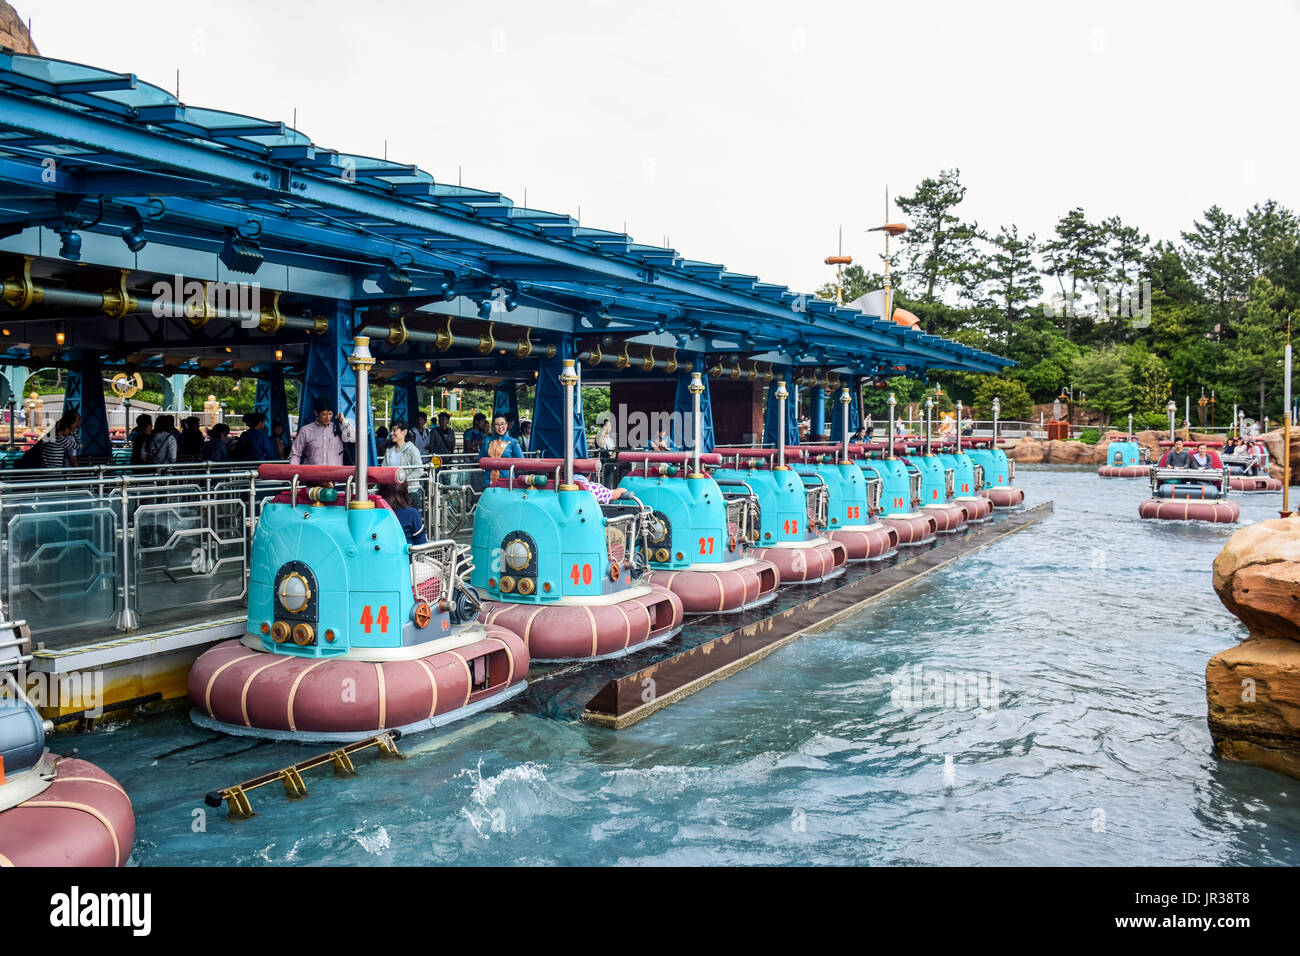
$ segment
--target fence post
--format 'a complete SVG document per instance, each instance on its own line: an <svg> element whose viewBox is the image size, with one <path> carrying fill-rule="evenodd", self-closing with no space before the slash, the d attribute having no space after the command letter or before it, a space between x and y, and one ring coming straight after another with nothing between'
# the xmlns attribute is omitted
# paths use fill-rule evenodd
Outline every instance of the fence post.
<svg viewBox="0 0 1300 956"><path fill-rule="evenodd" d="M132 579L132 550L134 534L130 525L129 488L125 476L118 479L120 486L120 508L121 528L120 532L121 554L119 572L121 583L122 606L117 619L117 629L130 632L139 626L139 620L134 605L136 595Z"/></svg>

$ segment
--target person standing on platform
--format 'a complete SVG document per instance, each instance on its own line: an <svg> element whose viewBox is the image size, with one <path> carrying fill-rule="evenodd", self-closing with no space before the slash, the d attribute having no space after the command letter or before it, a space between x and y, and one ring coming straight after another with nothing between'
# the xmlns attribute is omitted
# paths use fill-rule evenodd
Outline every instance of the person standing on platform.
<svg viewBox="0 0 1300 956"><path fill-rule="evenodd" d="M77 467L78 441L74 433L80 425L80 416L75 412L66 412L58 421L51 437L42 443L40 450L40 462L42 467L49 468Z"/></svg>
<svg viewBox="0 0 1300 956"><path fill-rule="evenodd" d="M526 453L531 450L531 421L527 420L522 420L519 425L519 433L518 442L522 451Z"/></svg>
<svg viewBox="0 0 1300 956"><path fill-rule="evenodd" d="M518 440L508 434L508 420L502 416L496 416L493 425L493 435L484 445L481 458L524 458L523 453ZM488 477L489 482L499 477L499 472L493 470Z"/></svg>
<svg viewBox="0 0 1300 956"><path fill-rule="evenodd" d="M383 464L397 469L396 475L397 481L404 486L413 481L418 481L424 477L421 457L415 445L408 440L409 432L405 422L399 419L392 422L389 432L390 440L383 457Z"/></svg>
<svg viewBox="0 0 1300 956"><path fill-rule="evenodd" d="M454 455L456 451L456 437L454 431L450 426L450 415L446 412L440 412L438 416L438 425L430 431L429 446L429 454L442 457Z"/></svg>
<svg viewBox="0 0 1300 956"><path fill-rule="evenodd" d="M478 454L488 437L488 418L480 412L474 415L471 428L466 430L463 435L464 447L464 452L468 454Z"/></svg>
<svg viewBox="0 0 1300 956"><path fill-rule="evenodd" d="M158 417L155 428L148 445L146 453L146 463L156 465L175 464L178 458L178 441L174 428L174 416L168 415L163 415Z"/></svg>
<svg viewBox="0 0 1300 956"><path fill-rule="evenodd" d="M242 419L246 427L236 443L235 456L237 460L255 462L274 460L276 456L272 440L266 431L266 419L264 414L259 412L245 413Z"/></svg>
<svg viewBox="0 0 1300 956"><path fill-rule="evenodd" d="M430 443L432 435L427 426L427 415L422 412L417 412L414 417L414 426L409 430L408 440L422 457L430 454Z"/></svg>
<svg viewBox="0 0 1300 956"><path fill-rule="evenodd" d="M334 421L334 409L330 402L319 402L316 407L316 419L300 427L290 450L289 463L295 465L331 465L340 466L344 464L344 442L341 430Z"/></svg>
<svg viewBox="0 0 1300 956"><path fill-rule="evenodd" d="M178 448L178 457L187 460L193 460L198 458L202 450L205 440L200 427L200 419L195 416L184 418Z"/></svg>
<svg viewBox="0 0 1300 956"><path fill-rule="evenodd" d="M276 421L271 429L271 439L274 451L274 460L280 461L287 458L289 451L289 445L285 436L285 427L282 422Z"/></svg>
<svg viewBox="0 0 1300 956"><path fill-rule="evenodd" d="M136 465L144 464L147 445L153 429L152 417L147 414L140 414L137 419L136 427L131 432L129 438L131 445L131 464Z"/></svg>
<svg viewBox="0 0 1300 956"><path fill-rule="evenodd" d="M200 455L202 460L210 462L226 462L230 460L230 452L227 440L230 431L229 426L224 423L219 423L209 428L209 436L202 449Z"/></svg>

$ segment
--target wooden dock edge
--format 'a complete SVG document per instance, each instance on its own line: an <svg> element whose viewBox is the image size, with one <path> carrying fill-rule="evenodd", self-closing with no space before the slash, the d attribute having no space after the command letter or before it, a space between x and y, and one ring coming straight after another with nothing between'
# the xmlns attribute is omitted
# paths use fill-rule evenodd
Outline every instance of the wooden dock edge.
<svg viewBox="0 0 1300 956"><path fill-rule="evenodd" d="M951 564L963 556L1031 526L1054 512L1053 503L1048 501L1014 515L992 527L976 529L957 541L918 555L881 572L858 580L766 619L753 623L625 676L611 681L590 700L582 716L585 721L615 730L624 729L685 698L762 660L794 640L825 629L861 611L866 605L899 591L933 572ZM778 631L777 620L797 616L795 612L811 610L831 597L852 590L871 590L869 594L823 617L782 634L774 633L755 648L683 683L662 694L652 692L650 699L622 712L618 712L618 701L627 697L619 691L632 690L639 695L649 682L652 686L666 675L670 680L674 666L694 657L705 656L738 640L742 635L754 637L764 630ZM910 569L919 563L924 566L877 590L872 590L869 585L884 583L879 578L899 569ZM943 555L941 560L925 561L926 556Z"/></svg>

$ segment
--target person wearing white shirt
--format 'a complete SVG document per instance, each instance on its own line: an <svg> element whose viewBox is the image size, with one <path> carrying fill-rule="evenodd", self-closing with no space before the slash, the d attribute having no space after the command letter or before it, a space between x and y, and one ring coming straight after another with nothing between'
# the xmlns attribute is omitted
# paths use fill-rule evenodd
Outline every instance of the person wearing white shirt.
<svg viewBox="0 0 1300 956"><path fill-rule="evenodd" d="M427 426L427 415L422 412L417 412L414 417L414 426L408 431L408 438L421 456L427 456L430 452L430 445L431 433Z"/></svg>

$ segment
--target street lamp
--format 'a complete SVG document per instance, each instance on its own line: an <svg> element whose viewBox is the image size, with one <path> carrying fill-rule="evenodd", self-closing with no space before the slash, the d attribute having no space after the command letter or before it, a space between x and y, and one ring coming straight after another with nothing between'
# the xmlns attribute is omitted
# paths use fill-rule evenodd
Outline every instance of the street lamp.
<svg viewBox="0 0 1300 956"><path fill-rule="evenodd" d="M1177 408L1176 402L1171 399L1167 405L1167 410L1169 422L1170 440L1172 441L1175 437L1175 419Z"/></svg>
<svg viewBox="0 0 1300 956"><path fill-rule="evenodd" d="M998 397L995 397L992 402L992 412L993 420L992 424L993 434L993 447L996 447L999 416L1000 412L1000 401Z"/></svg>

